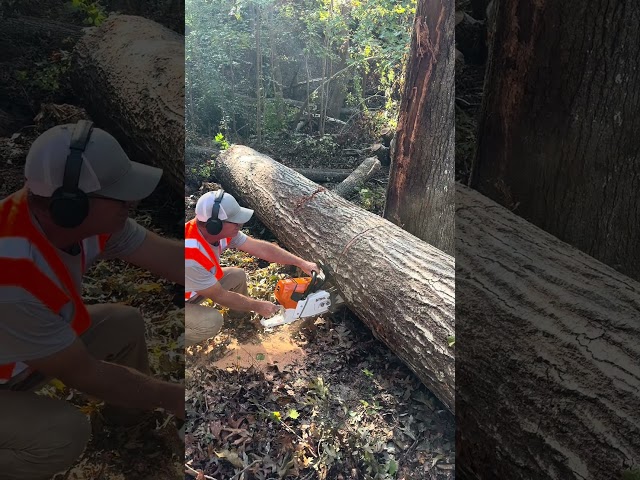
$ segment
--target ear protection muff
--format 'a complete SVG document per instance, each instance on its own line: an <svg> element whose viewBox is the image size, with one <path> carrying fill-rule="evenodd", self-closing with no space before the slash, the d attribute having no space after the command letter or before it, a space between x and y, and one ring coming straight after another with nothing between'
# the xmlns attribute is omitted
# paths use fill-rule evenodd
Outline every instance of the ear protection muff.
<svg viewBox="0 0 640 480"><path fill-rule="evenodd" d="M76 125L73 132L71 141L70 152L66 160L63 181L63 185L54 191L49 206L50 214L54 222L59 226L66 228L73 228L79 226L87 217L89 210L89 199L85 192L79 189L79 180L83 161L82 156L91 134L93 127L93 123L86 120L80 120Z"/></svg>
<svg viewBox="0 0 640 480"><path fill-rule="evenodd" d="M220 207L220 203L225 193L223 189L220 189L214 201L211 217L207 220L206 225L206 229L209 234L214 235L219 234L222 230L223 226L223 222L218 218L219 214Z"/></svg>

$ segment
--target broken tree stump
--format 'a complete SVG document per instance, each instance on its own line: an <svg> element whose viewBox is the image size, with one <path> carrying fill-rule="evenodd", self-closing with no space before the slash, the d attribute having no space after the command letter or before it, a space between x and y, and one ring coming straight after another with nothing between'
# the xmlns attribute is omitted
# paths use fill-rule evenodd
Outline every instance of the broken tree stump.
<svg viewBox="0 0 640 480"><path fill-rule="evenodd" d="M377 157L371 157L365 159L345 180L333 188L333 192L342 197L347 198L360 189L374 174L380 170L381 164Z"/></svg>

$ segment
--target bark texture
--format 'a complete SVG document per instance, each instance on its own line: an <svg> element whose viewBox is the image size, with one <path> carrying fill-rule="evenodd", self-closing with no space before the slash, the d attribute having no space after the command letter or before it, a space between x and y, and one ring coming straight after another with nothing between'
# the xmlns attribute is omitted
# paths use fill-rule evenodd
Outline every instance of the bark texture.
<svg viewBox="0 0 640 480"><path fill-rule="evenodd" d="M535 479L582 480L621 479L620 471L640 463L640 284L550 235L476 192L458 184L456 200L456 378L456 424L457 432L456 465L465 478L490 479Z"/></svg>
<svg viewBox="0 0 640 480"><path fill-rule="evenodd" d="M313 182L320 183L334 183L341 182L347 178L353 171L349 169L319 169L299 168L295 168L294 170Z"/></svg>
<svg viewBox="0 0 640 480"><path fill-rule="evenodd" d="M636 54L640 40L640 6L638 2L624 1L611 4L602 0L542 1L510 0L498 2L494 11L495 28L476 158L470 185L545 230L627 275L640 280L640 250L636 241L640 234L640 115L640 57Z"/></svg>
<svg viewBox="0 0 640 480"><path fill-rule="evenodd" d="M0 45L6 46L11 45L15 45L18 41L21 45L28 44L32 44L45 43L52 49L63 46L66 42L73 43L82 36L82 27L52 20L28 16L0 18Z"/></svg>
<svg viewBox="0 0 640 480"><path fill-rule="evenodd" d="M381 164L377 157L371 157L365 159L345 180L335 187L333 189L334 192L344 198L347 198L358 190L376 173L380 170Z"/></svg>
<svg viewBox="0 0 640 480"><path fill-rule="evenodd" d="M177 192L183 193L184 187L184 37L150 20L139 17L121 15L109 17L100 27L92 29L75 45L72 61L72 80L75 90L83 96L85 107L98 126L106 128L116 137L134 160L152 164L164 169L164 175Z"/></svg>
<svg viewBox="0 0 640 480"><path fill-rule="evenodd" d="M395 150L393 155L385 207L384 217L444 252L453 255L454 249L454 78L454 2L442 0L419 0L417 8L404 92L400 108Z"/></svg>
<svg viewBox="0 0 640 480"><path fill-rule="evenodd" d="M217 159L217 176L225 188L245 205L255 210L257 215L288 249L303 257L326 265L351 310L404 362L410 367L427 387L452 411L454 407L454 350L448 346L447 337L454 334L454 263L452 258L386 220L351 203L274 160L247 147L234 145Z"/></svg>
<svg viewBox="0 0 640 480"><path fill-rule="evenodd" d="M324 168L320 169L304 168L294 168L294 170L313 182L320 183L338 183L343 181L354 172L350 169L340 169ZM189 166L212 160L220 154L220 150L216 149L198 146L185 146L185 165Z"/></svg>

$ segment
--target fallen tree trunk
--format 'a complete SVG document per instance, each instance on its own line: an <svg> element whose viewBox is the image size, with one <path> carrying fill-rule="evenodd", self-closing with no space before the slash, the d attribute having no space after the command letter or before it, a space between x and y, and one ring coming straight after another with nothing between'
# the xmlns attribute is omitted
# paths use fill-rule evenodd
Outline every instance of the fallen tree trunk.
<svg viewBox="0 0 640 480"><path fill-rule="evenodd" d="M217 149L191 145L185 148L185 165L191 165L195 163L199 163L208 161L214 159L221 151Z"/></svg>
<svg viewBox="0 0 640 480"><path fill-rule="evenodd" d="M381 164L378 158L372 157L365 159L347 178L333 189L333 192L342 197L347 198L358 190L381 168Z"/></svg>
<svg viewBox="0 0 640 480"><path fill-rule="evenodd" d="M353 172L348 169L319 169L299 168L295 168L294 170L313 182L320 183L334 183L341 182L347 178Z"/></svg>
<svg viewBox="0 0 640 480"><path fill-rule="evenodd" d="M106 129L118 139L133 159L158 166L164 169L164 175L175 190L182 193L184 185L184 37L153 21L140 17L118 15L109 17L100 27L89 30L77 43L73 53L71 76L74 88L84 99L84 106L97 125Z"/></svg>
<svg viewBox="0 0 640 480"><path fill-rule="evenodd" d="M473 190L457 185L456 208L456 425L457 431L456 466L471 479L543 479L582 480L619 479L621 470L640 463L640 284L628 278L536 227Z"/></svg>
<svg viewBox="0 0 640 480"><path fill-rule="evenodd" d="M247 147L234 145L219 156L216 164L217 177L224 187L244 204L254 209L258 217L280 240L286 247L303 257L326 265L335 284L339 287L347 304L372 331L374 335L388 346L450 410L454 411L454 350L448 346L448 337L454 334L454 259L388 221L353 204L270 158Z"/></svg>
<svg viewBox="0 0 640 480"><path fill-rule="evenodd" d="M301 174L311 181L318 183L334 183L341 182L352 174L352 170L348 169L330 169L294 168L295 171ZM185 149L185 165L191 165L195 163L205 162L211 160L220 154L220 150L198 146L187 146Z"/></svg>
<svg viewBox="0 0 640 480"><path fill-rule="evenodd" d="M56 21L46 18L40 18L28 16L0 18L0 45L10 45L41 44L45 42L51 50L61 47L66 41L74 42L80 38L83 34L82 27L75 25Z"/></svg>

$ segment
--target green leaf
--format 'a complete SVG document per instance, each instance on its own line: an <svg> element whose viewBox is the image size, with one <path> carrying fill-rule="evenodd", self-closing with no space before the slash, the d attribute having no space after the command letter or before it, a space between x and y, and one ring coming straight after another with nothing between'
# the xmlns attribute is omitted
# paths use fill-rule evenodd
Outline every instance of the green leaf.
<svg viewBox="0 0 640 480"><path fill-rule="evenodd" d="M374 375L373 372L372 372L367 369L363 369L362 372L368 377L372 377Z"/></svg>
<svg viewBox="0 0 640 480"><path fill-rule="evenodd" d="M398 466L396 461L393 459L391 459L388 465L387 471L390 475L394 475L396 474L398 470Z"/></svg>
<svg viewBox="0 0 640 480"><path fill-rule="evenodd" d="M287 417L292 419L294 420L298 418L299 418L299 412L295 409L290 409L287 413Z"/></svg>
<svg viewBox="0 0 640 480"><path fill-rule="evenodd" d="M640 469L639 469L633 468L635 469L628 469L622 472L622 475L621 480L640 480Z"/></svg>
<svg viewBox="0 0 640 480"><path fill-rule="evenodd" d="M455 336L447 336L447 338L448 346L451 347L455 344Z"/></svg>
<svg viewBox="0 0 640 480"><path fill-rule="evenodd" d="M256 360L261 361L263 361L265 359L265 355L263 353L260 353L256 354Z"/></svg>

